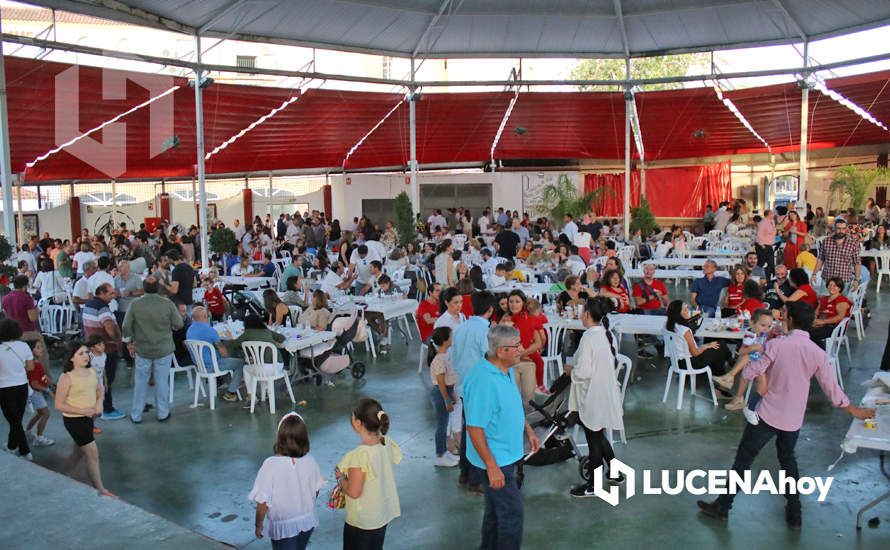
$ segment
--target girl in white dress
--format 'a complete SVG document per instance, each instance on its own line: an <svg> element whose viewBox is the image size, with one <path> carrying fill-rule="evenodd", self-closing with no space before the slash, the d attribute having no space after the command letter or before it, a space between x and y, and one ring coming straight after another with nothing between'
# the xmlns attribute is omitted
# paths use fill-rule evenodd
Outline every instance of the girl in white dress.
<svg viewBox="0 0 890 550"><path fill-rule="evenodd" d="M575 364L571 371L572 382L569 398L569 410L578 412L588 445L588 482L570 490L571 496L583 498L595 496L593 490L594 470L601 466L608 472L610 460L616 457L605 433L606 429L623 430L623 411L619 386L615 373L617 364L615 347L608 326L607 314L612 310L612 302L609 298L597 297L587 300L582 317L582 322L586 329L575 354ZM620 475L616 479L609 478L608 483L617 485L624 482L624 476Z"/></svg>
<svg viewBox="0 0 890 550"><path fill-rule="evenodd" d="M293 549L302 550L306 548L313 529L319 524L313 505L320 490L326 483L314 458L308 454L310 447L307 426L299 414L290 412L280 420L273 450L276 455L266 459L259 470L249 499L257 503L255 521L255 534L258 539L267 535L271 539L273 550Z"/></svg>

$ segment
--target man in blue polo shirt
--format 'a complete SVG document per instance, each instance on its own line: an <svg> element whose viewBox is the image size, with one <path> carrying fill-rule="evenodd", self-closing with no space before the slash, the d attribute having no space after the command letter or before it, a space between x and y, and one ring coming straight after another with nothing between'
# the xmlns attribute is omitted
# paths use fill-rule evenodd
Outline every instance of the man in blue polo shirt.
<svg viewBox="0 0 890 550"><path fill-rule="evenodd" d="M195 306L192 312L192 322L188 329L186 336L188 340L202 341L212 345L215 349L217 364L220 371L230 371L231 377L227 390L223 397L224 400L232 402L238 400L237 392L243 377L243 370L244 364L242 360L228 356L227 348L223 344L217 331L210 325L208 311L202 306ZM211 371L213 367L212 358L209 351L205 349L203 353L203 361L206 368Z"/></svg>
<svg viewBox="0 0 890 550"><path fill-rule="evenodd" d="M471 444L467 449L467 457L473 467L486 476L485 503L482 530L482 549L517 550L521 547L523 526L523 505L517 478L517 470L524 453L523 432L528 437L532 453L538 450L539 440L525 419L521 396L511 368L519 363L522 346L517 328L497 324L488 331L488 355L472 368L463 383L466 425Z"/></svg>
<svg viewBox="0 0 890 550"><path fill-rule="evenodd" d="M474 315L459 326L453 334L453 344L450 349L452 364L459 378L455 391L462 399L463 393L463 381L469 374L473 367L483 359L488 351L488 336L490 321L496 302L494 296L488 291L472 293L471 299ZM467 446L466 442L465 415L462 416L463 428L461 432L460 455L460 467L459 485L467 486L470 491L479 493L483 492L480 480L471 475L472 471L466 455Z"/></svg>
<svg viewBox="0 0 890 550"><path fill-rule="evenodd" d="M719 306L719 301L720 295L723 289L729 286L730 282L728 278L715 276L717 265L713 260L709 259L703 264L703 270L704 276L694 281L690 290L691 302L693 306L701 309L703 314L707 316L713 316Z"/></svg>

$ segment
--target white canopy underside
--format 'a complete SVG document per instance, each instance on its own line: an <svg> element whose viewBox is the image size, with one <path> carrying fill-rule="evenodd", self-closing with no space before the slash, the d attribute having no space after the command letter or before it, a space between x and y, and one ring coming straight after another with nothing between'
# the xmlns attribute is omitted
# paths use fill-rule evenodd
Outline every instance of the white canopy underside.
<svg viewBox="0 0 890 550"><path fill-rule="evenodd" d="M797 42L833 36L890 24L890 0L114 0L27 0L32 4L135 24L218 37L399 56L436 57L623 57L627 52L631 57Z"/></svg>

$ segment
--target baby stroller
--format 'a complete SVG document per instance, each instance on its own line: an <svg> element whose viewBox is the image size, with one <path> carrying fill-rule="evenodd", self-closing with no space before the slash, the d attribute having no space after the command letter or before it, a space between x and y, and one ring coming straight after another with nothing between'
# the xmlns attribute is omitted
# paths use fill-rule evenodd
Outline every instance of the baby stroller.
<svg viewBox="0 0 890 550"><path fill-rule="evenodd" d="M583 479L587 480L588 476L586 465L588 458L582 455L569 430L579 423L577 412L568 412L568 402L571 379L569 375L564 373L554 381L549 390L551 394L543 403L539 404L533 401L528 402L534 410L526 414L526 419L530 426L538 433L542 448L536 453L526 457L525 464L532 466L541 466L553 464L577 457L579 461L579 469Z"/></svg>
<svg viewBox="0 0 890 550"><path fill-rule="evenodd" d="M327 329L338 333L334 341L318 345L300 352L300 358L299 365L302 372L291 381L296 382L313 379L318 386L324 382L333 385L331 378L349 368L354 379L361 379L366 371L366 366L362 361L353 362L350 351L350 344L356 336L360 320L357 308L350 311L335 312Z"/></svg>

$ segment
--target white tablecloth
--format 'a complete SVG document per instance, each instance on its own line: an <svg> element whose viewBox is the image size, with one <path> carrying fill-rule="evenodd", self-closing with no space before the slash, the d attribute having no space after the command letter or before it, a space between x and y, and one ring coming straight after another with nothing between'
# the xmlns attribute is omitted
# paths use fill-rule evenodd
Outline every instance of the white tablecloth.
<svg viewBox="0 0 890 550"><path fill-rule="evenodd" d="M666 267L699 268L703 267L704 263L710 259L714 261L719 266L723 266L730 267L735 264L739 263L739 258L717 257L711 258L660 258L647 260L643 263L654 264L660 267Z"/></svg>
<svg viewBox="0 0 890 550"><path fill-rule="evenodd" d="M745 254L746 253L735 250L724 250L717 248L713 248L705 250L692 249L688 249L684 251L675 251L676 254L685 256L698 257L726 257L735 258L740 261Z"/></svg>
<svg viewBox="0 0 890 550"><path fill-rule="evenodd" d="M331 342L336 338L336 333L329 331L317 331L300 327L277 327L273 329L280 334L284 335L286 339L283 345L284 349L291 353L306 349ZM231 339L237 338L244 332L243 323L239 321L234 321L230 323L221 322L213 324L213 327L224 340L229 338L226 332L227 327L231 335Z"/></svg>
<svg viewBox="0 0 890 550"><path fill-rule="evenodd" d="M860 252L860 257L875 257L879 256L886 257L890 257L890 250L885 249L883 250L865 250Z"/></svg>
<svg viewBox="0 0 890 550"><path fill-rule="evenodd" d="M681 269L672 270L664 269L656 269L654 277L657 279L695 279L703 277L703 273L701 270ZM641 279L643 276L643 270L640 268L634 268L632 269L627 269L625 273L627 278L636 279ZM714 276L729 278L729 273L726 271L716 271Z"/></svg>
<svg viewBox="0 0 890 550"><path fill-rule="evenodd" d="M865 421L854 418L841 446L845 453L854 453L860 448L890 451L890 404L876 405L876 400L890 400L890 394L877 387L868 390L862 400L861 406L876 409L875 420L876 425L874 429L865 428Z"/></svg>
<svg viewBox="0 0 890 550"><path fill-rule="evenodd" d="M552 283L508 283L487 289L494 294L507 294L513 290L516 289L522 290L526 295L545 295L550 289L553 286Z"/></svg>
<svg viewBox="0 0 890 550"><path fill-rule="evenodd" d="M610 326L617 334L652 335L661 335L667 320L667 316L653 315L619 314L609 314ZM731 330L722 325L718 327L716 319L704 319L696 334L697 337L742 340L745 330ZM580 319L568 319L550 316L550 322L568 330L585 330ZM728 324L730 320L722 320L723 325Z"/></svg>

